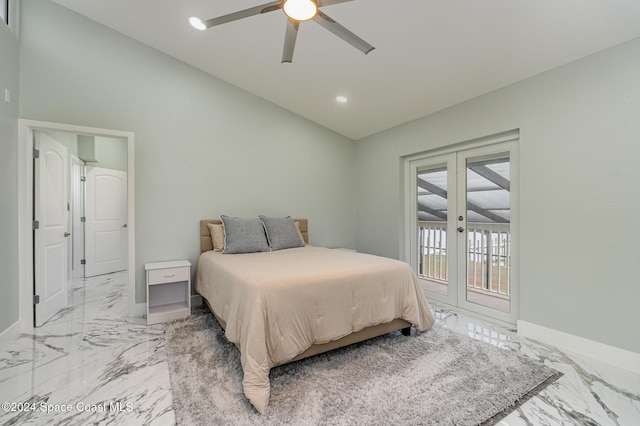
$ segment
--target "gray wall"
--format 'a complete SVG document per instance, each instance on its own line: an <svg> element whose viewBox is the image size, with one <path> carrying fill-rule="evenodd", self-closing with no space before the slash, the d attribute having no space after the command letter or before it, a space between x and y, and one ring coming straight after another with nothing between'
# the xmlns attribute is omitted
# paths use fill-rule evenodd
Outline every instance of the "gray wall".
<svg viewBox="0 0 640 426"><path fill-rule="evenodd" d="M184 257L195 263L198 253L197 220L223 213L232 215L287 214L310 217L312 244L351 247L372 253L399 258L401 206L400 157L406 155L516 128L521 130L521 307L521 319L640 353L639 281L636 267L640 232L634 221L640 214L640 119L640 41L636 40L355 143L45 0L32 0L23 4L20 82L20 117L32 119L132 131L136 133L136 211L137 301L144 301L142 263ZM15 208L4 204L6 198L15 206L16 180L15 105L0 107L3 152L1 194L4 200L0 216L3 235L1 266L9 272L9 282L17 282ZM0 320L17 317L17 288L2 286ZM1 66L11 68L0 75L2 84L17 84L17 64L3 60ZM15 59L17 43L0 31L0 44ZM352 232L357 214L357 236Z"/></svg>
<svg viewBox="0 0 640 426"><path fill-rule="evenodd" d="M18 115L19 57L18 40L10 31L7 26L0 22L0 199L0 334L18 320L18 258L17 254L18 240L18 216L17 212L18 190L18 176L17 172L18 156ZM4 102L4 89L9 89L11 93L11 104Z"/></svg>
<svg viewBox="0 0 640 426"><path fill-rule="evenodd" d="M95 166L114 170L127 171L127 143L124 139L101 137L95 137L95 144L99 162L90 164Z"/></svg>
<svg viewBox="0 0 640 426"><path fill-rule="evenodd" d="M87 166L92 166L115 170L127 171L128 165L127 140L120 138L104 137L98 136L72 135L76 137L77 153L80 159L84 161ZM99 161L90 161L94 159Z"/></svg>
<svg viewBox="0 0 640 426"><path fill-rule="evenodd" d="M143 262L186 258L195 265L199 252L198 220L224 214L251 217L261 214L309 217L311 243L318 245L355 247L354 171L355 143L326 129L48 1L33 0L22 3L20 118L130 131L135 132L136 248L136 299L139 303L145 299Z"/></svg>
<svg viewBox="0 0 640 426"><path fill-rule="evenodd" d="M357 250L393 257L399 257L401 205L400 156L407 155L516 128L520 128L521 286L520 308L522 320L640 353L640 272L638 265L640 250L640 228L637 223L640 212L640 38L434 114L357 142Z"/></svg>

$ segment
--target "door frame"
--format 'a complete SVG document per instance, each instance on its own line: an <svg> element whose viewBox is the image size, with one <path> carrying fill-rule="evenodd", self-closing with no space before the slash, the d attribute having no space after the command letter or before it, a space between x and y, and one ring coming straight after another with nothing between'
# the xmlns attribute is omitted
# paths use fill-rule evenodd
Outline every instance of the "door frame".
<svg viewBox="0 0 640 426"><path fill-rule="evenodd" d="M84 216L84 200L85 196L84 183L81 179L85 175L84 170L86 166L85 162L72 153L70 156L71 162L70 184L71 210L70 220L71 224L72 242L70 252L70 267L71 279L84 278L84 265L80 262L84 257L84 225L80 218ZM78 175L76 172L80 166L82 169L82 173ZM82 255L78 255L81 251Z"/></svg>
<svg viewBox="0 0 640 426"><path fill-rule="evenodd" d="M18 208L19 302L19 316L22 333L31 332L34 327L34 311L32 302L34 277L33 266L32 216L33 208L33 136L35 131L52 131L104 137L122 138L127 141L128 168L127 183L127 217L129 229L128 240L128 311L130 316L144 315L145 309L145 303L136 303L135 296L135 230L134 141L134 133L130 132L24 119L18 119L18 125L19 147L18 152Z"/></svg>
<svg viewBox="0 0 640 426"><path fill-rule="evenodd" d="M447 308L482 317L501 324L515 325L520 316L519 303L520 292L519 279L520 274L519 261L520 255L519 244L520 238L519 187L519 145L520 133L518 129L505 132L405 156L401 158L401 168L403 187L401 201L402 220L400 242L400 258L411 265L413 269L417 272L417 259L413 259L414 248L417 244L415 217L417 210L416 194L412 191L416 177L415 166L430 157L442 156L460 151L472 150L506 142L512 142L510 151L511 171L511 257L511 277L512 281L511 290L512 301L510 315L500 315L494 316L490 310L481 309L472 311L458 305L457 301L459 296L458 283L453 286L449 285L449 295L440 297L429 292L428 299L445 304ZM457 279L458 271L449 270L450 276ZM453 297L456 297L456 307L450 304ZM457 211L448 217L457 216Z"/></svg>

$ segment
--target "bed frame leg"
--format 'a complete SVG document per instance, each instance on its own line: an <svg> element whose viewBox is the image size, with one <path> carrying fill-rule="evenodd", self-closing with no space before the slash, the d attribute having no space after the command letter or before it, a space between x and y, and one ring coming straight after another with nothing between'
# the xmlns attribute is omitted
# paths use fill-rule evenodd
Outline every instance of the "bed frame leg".
<svg viewBox="0 0 640 426"><path fill-rule="evenodd" d="M411 327L406 327L401 330L403 336L410 336Z"/></svg>

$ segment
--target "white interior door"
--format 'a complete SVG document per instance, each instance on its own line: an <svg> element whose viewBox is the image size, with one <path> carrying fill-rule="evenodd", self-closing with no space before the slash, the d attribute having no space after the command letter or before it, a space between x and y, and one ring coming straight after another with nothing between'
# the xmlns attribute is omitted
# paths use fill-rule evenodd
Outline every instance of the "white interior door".
<svg viewBox="0 0 640 426"><path fill-rule="evenodd" d="M35 305L35 327L41 326L54 315L68 304L67 262L69 233L67 232L68 206L67 192L68 184L67 148L45 134L38 132L34 132L34 145L39 154L34 161L34 220L39 223L34 232L35 293L38 300Z"/></svg>
<svg viewBox="0 0 640 426"><path fill-rule="evenodd" d="M127 172L96 167L87 167L86 174L86 212L85 235L85 276L88 277L110 273L127 269L127 195L126 190Z"/></svg>

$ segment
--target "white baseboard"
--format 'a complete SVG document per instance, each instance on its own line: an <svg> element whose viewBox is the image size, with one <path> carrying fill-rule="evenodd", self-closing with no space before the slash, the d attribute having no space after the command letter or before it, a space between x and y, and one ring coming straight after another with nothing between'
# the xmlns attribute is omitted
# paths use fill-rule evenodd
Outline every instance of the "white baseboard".
<svg viewBox="0 0 640 426"><path fill-rule="evenodd" d="M21 333L21 326L20 319L3 331L0 335L0 347L4 347L15 340Z"/></svg>
<svg viewBox="0 0 640 426"><path fill-rule="evenodd" d="M560 331L524 321L519 320L517 323L517 331L519 336L535 340L584 357L593 359L640 374L640 354L584 338Z"/></svg>

